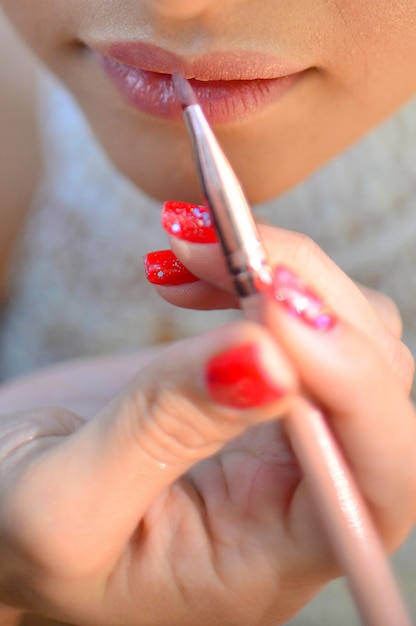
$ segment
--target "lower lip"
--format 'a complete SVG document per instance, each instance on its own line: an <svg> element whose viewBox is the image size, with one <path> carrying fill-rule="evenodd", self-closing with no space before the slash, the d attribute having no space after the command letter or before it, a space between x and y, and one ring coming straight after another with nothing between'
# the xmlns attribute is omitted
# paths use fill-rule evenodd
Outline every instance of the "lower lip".
<svg viewBox="0 0 416 626"><path fill-rule="evenodd" d="M209 121L214 124L223 124L243 119L252 116L269 104L277 100L288 92L305 72L299 72L290 75L271 79L243 80L199 81L191 78L190 82L200 102ZM174 90L171 75L148 71L129 66L99 54L100 63L112 82L127 102L137 109L148 114L161 118L177 121L181 119L182 111Z"/></svg>

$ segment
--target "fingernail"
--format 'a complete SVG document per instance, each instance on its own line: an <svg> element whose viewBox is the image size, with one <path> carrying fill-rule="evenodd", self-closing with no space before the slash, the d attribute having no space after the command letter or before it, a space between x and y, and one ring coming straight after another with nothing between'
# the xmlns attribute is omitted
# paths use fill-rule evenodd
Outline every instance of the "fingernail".
<svg viewBox="0 0 416 626"><path fill-rule="evenodd" d="M206 369L206 384L211 397L220 404L236 409L249 409L273 402L287 395L287 391L279 387L265 375L259 356L258 347L254 344L245 344L228 350L213 357L208 363Z"/></svg>
<svg viewBox="0 0 416 626"><path fill-rule="evenodd" d="M213 243L217 242L217 238L216 233L209 209L203 206L181 202L173 201L168 201L163 205L162 222L163 228L171 235L183 240L193 243Z"/></svg>
<svg viewBox="0 0 416 626"><path fill-rule="evenodd" d="M171 250L162 250L149 253L144 256L144 263L147 280L153 284L171 286L186 284L200 280L190 272L178 259Z"/></svg>
<svg viewBox="0 0 416 626"><path fill-rule="evenodd" d="M318 295L290 270L284 267L278 267L274 269L274 278L272 288L273 298L279 303L284 306L291 315L298 318L313 328L323 331L329 330L336 324L337 319L333 312L326 305Z"/></svg>

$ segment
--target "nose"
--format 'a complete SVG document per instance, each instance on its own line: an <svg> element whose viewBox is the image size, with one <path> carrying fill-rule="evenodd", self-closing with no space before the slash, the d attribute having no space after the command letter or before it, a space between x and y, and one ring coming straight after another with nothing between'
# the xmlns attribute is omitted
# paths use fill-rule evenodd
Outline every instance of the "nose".
<svg viewBox="0 0 416 626"><path fill-rule="evenodd" d="M147 5L156 12L166 17L180 19L187 19L195 17L200 14L213 7L220 0L144 0Z"/></svg>

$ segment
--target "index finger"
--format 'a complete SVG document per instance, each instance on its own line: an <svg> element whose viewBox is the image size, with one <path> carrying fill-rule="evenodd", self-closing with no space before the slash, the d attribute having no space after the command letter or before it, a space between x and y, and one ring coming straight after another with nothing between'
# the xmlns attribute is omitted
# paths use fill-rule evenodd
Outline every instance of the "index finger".
<svg viewBox="0 0 416 626"><path fill-rule="evenodd" d="M393 335L382 320L377 314L361 289L309 238L301 234L261 224L259 229L272 266L284 265L303 277L307 283L314 284L330 307L381 347L391 364L392 369L407 391L411 388L413 377L413 360L409 351L395 336L399 324L394 324L394 331ZM234 294L232 281L219 244L214 243L213 228L208 222L199 220L196 229L195 224L195 215L189 209L188 205L184 205L184 215L177 215L179 209L176 202L174 215L168 215L170 203L166 203L164 211L164 223L171 235L171 246L178 259L201 281L177 287L161 287L157 289L164 298L175 305L202 309L238 306L238 302Z"/></svg>

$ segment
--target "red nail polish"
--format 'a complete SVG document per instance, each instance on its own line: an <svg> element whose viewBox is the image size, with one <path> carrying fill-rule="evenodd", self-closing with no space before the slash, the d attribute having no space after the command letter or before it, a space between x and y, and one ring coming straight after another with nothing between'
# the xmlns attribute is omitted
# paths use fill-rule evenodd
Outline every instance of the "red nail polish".
<svg viewBox="0 0 416 626"><path fill-rule="evenodd" d="M290 314L300 319L310 326L319 330L326 331L331 329L336 323L336 318L334 314L324 303L321 298L298 277L290 270L284 267L278 267L274 269L274 278L272 288L273 298L287 309Z"/></svg>
<svg viewBox="0 0 416 626"><path fill-rule="evenodd" d="M147 279L150 283L159 285L172 286L184 284L198 281L199 279L190 272L177 258L171 250L162 250L149 253L144 258L145 271Z"/></svg>
<svg viewBox="0 0 416 626"><path fill-rule="evenodd" d="M186 241L193 243L213 243L217 242L217 236L209 209L203 206L181 202L173 201L168 201L163 205L162 222L162 226L169 234Z"/></svg>
<svg viewBox="0 0 416 626"><path fill-rule="evenodd" d="M215 356L208 362L206 370L206 382L208 390L212 398L219 403L235 409L247 409L252 408L275 401L283 397L287 392L267 379L259 362L257 345L247 344L233 348Z"/></svg>

